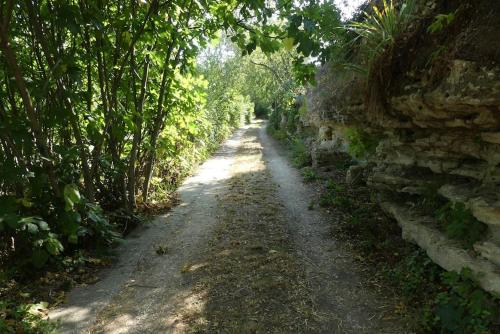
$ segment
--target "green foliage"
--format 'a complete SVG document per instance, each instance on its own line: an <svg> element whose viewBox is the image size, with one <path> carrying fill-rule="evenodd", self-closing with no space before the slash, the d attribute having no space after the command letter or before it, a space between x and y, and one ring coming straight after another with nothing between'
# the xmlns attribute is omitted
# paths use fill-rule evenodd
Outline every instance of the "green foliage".
<svg viewBox="0 0 500 334"><path fill-rule="evenodd" d="M68 245L79 245L92 239L95 243L106 244L111 244L119 239L119 235L114 231L114 227L108 222L101 207L95 204L85 202L74 185L65 186L64 199L65 204L50 210L40 203L35 205L36 199L29 200L25 198L17 199L13 196L0 196L0 226L2 233L1 241L6 244L13 238L15 242L14 253L11 255L22 259L15 264L20 267L27 269L31 266L38 268L45 266L50 260L57 261Z"/></svg>
<svg viewBox="0 0 500 334"><path fill-rule="evenodd" d="M421 302L423 310L417 311L420 317L418 321L423 331L433 333L459 334L472 333L489 333L499 314L499 300L489 294L480 288L475 281L469 269L463 269L461 273L445 271L435 264L421 249L417 249L404 257L399 263L387 269L386 274L391 283L397 286L409 303Z"/></svg>
<svg viewBox="0 0 500 334"><path fill-rule="evenodd" d="M288 134L283 130L277 130L272 127L268 127L268 130L271 136L280 141L286 141L288 138Z"/></svg>
<svg viewBox="0 0 500 334"><path fill-rule="evenodd" d="M492 325L499 315L499 300L493 297L479 287L473 279L471 271L467 269L463 269L461 273L451 272L446 272L442 274L443 283L446 287L446 291L438 293L433 303L433 312L434 316L428 316L426 325L428 329L439 329L440 333L466 334L467 333L479 334L484 333L489 333Z"/></svg>
<svg viewBox="0 0 500 334"><path fill-rule="evenodd" d="M53 334L57 333L57 326L55 324L43 319L43 315L41 312L47 309L47 303L27 304L22 304L18 305L7 301L0 301L0 332L7 334L23 333L28 334L37 334L41 333L46 334Z"/></svg>
<svg viewBox="0 0 500 334"><path fill-rule="evenodd" d="M444 28L453 23L454 22L456 13L452 12L453 13L443 14L438 14L434 19L434 20L429 26L427 30L428 32L433 34L442 31Z"/></svg>
<svg viewBox="0 0 500 334"><path fill-rule="evenodd" d="M318 176L315 170L311 167L305 167L301 169L301 173L303 177L306 182L312 182L318 179Z"/></svg>
<svg viewBox="0 0 500 334"><path fill-rule="evenodd" d="M15 264L24 270L54 265L64 256L80 248L100 248L119 240L118 229L123 230L128 226L117 226L108 219L111 212L124 211L130 217L139 204L165 199L197 162L207 157L232 130L252 118L253 102L241 84L245 79L239 75L242 58L237 56L224 61L214 55L205 64L198 64L195 59L210 40L221 36L221 29L229 32L237 39L250 37L251 33L235 22L250 17L255 24L271 16L262 4L247 2L229 3L211 2L207 3L193 2L188 8L182 1L159 5L157 0L142 3L138 1L120 2L115 0L104 2L84 1L77 5L61 2L31 2L16 6L0 15L0 25L6 20L10 22L8 31L2 31L0 74L0 136L0 259L1 265ZM269 80L270 74L262 71L262 81ZM269 44L266 50L270 52L275 47Z"/></svg>
<svg viewBox="0 0 500 334"><path fill-rule="evenodd" d="M443 270L432 261L425 253L422 249L415 249L404 257L397 265L386 269L386 274L391 283L397 285L405 298L410 301L414 301L423 298L425 298L436 290L436 285L439 281Z"/></svg>
<svg viewBox="0 0 500 334"><path fill-rule="evenodd" d="M375 4L370 12L364 12L364 20L357 22L352 22L348 28L356 34L358 39L362 39L361 44L361 53L367 64L369 72L373 62L379 58L386 49L391 47L395 43L396 39L405 29L413 18L416 3L412 0L405 1L399 7L391 0L388 3L387 0L383 0L381 8Z"/></svg>
<svg viewBox="0 0 500 334"><path fill-rule="evenodd" d="M468 248L472 248L473 244L481 239L486 231L487 227L486 225L478 221L466 207L463 203L453 203L449 202L436 211L436 217L442 225L447 236L451 238L459 240Z"/></svg>
<svg viewBox="0 0 500 334"><path fill-rule="evenodd" d="M322 194L319 201L319 205L322 207L329 207L333 206L342 210L349 210L353 208L353 204L346 192L347 190L345 186L336 183L332 180L328 180L326 186L326 192ZM356 221L353 222L356 223Z"/></svg>
<svg viewBox="0 0 500 334"><path fill-rule="evenodd" d="M65 209L66 211L70 211L74 210L75 205L80 203L81 201L81 196L80 194L77 186L73 184L69 184L64 187L63 197L65 202Z"/></svg>
<svg viewBox="0 0 500 334"><path fill-rule="evenodd" d="M255 105L255 107L254 111L255 117L262 119L267 119L269 116L271 112L269 108L264 105L260 103L259 103Z"/></svg>
<svg viewBox="0 0 500 334"><path fill-rule="evenodd" d="M277 129L279 128L283 115L287 116L288 124L295 120L293 114L290 118L289 112L293 113L295 108L296 96L304 92L304 88L296 82L294 77L293 60L296 54L294 51L282 50L271 55L265 55L259 51L254 52L248 59L248 63L243 69L245 76L245 91L256 104L256 111L269 119L271 125ZM288 127L286 130L294 132L293 127Z"/></svg>
<svg viewBox="0 0 500 334"><path fill-rule="evenodd" d="M349 141L349 145L348 149L349 153L353 158L360 159L366 158L368 156L374 154L378 145L378 140L373 136L361 130L353 128L346 129L346 136Z"/></svg>
<svg viewBox="0 0 500 334"><path fill-rule="evenodd" d="M311 157L306 145L301 138L296 137L292 137L289 141L292 156L292 160L295 166L300 168L307 166L311 164Z"/></svg>

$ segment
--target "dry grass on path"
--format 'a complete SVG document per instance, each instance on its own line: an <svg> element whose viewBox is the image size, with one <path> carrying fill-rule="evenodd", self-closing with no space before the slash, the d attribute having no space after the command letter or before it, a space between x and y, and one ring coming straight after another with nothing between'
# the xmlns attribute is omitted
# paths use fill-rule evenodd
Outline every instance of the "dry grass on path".
<svg viewBox="0 0 500 334"><path fill-rule="evenodd" d="M251 129L247 133L237 154L237 158L227 192L219 198L221 216L219 225L215 229L205 260L201 266L194 265L184 268L185 273L198 282L196 287L198 296L203 296L204 307L194 312L184 314L184 319L189 325L191 333L315 333L319 327L320 316L315 310L311 295L311 290L294 252L292 243L286 231L282 206L277 199L275 187L262 159L262 148L256 137L258 129Z"/></svg>

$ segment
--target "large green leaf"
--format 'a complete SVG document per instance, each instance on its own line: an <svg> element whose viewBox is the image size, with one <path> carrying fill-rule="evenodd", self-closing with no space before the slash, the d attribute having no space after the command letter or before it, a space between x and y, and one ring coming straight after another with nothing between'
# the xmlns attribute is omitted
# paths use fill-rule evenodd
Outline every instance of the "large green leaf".
<svg viewBox="0 0 500 334"><path fill-rule="evenodd" d="M60 242L56 237L54 234L50 234L48 238L44 242L47 252L52 255L55 256L59 255L64 249L64 248Z"/></svg>
<svg viewBox="0 0 500 334"><path fill-rule="evenodd" d="M66 206L65 205L66 211L70 211L74 209L75 205L80 203L81 201L81 196L80 194L77 186L73 184L69 184L65 186L64 191L64 198Z"/></svg>

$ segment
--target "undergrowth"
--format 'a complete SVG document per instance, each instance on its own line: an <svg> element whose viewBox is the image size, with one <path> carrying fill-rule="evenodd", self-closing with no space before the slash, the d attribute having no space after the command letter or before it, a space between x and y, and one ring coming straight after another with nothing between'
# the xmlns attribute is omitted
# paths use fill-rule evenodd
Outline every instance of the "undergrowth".
<svg viewBox="0 0 500 334"><path fill-rule="evenodd" d="M481 289L474 280L470 271L466 269L459 273L445 271L433 262L422 249L401 239L401 231L397 224L383 213L373 199L373 195L367 187L361 186L351 187L344 182L345 171L338 177L328 180L324 185L319 204L333 214L342 217L338 225L332 227L336 236L350 240L354 251L359 253L361 259L371 265L377 281L396 292L400 297L402 304L396 312L403 313L413 329L420 333L469 334L499 333L500 300ZM464 227L475 223L468 211L460 205L447 205L440 209L447 222L449 232L465 238ZM464 240L470 244L477 234L473 233Z"/></svg>
<svg viewBox="0 0 500 334"><path fill-rule="evenodd" d="M291 135L284 130L280 129L276 129L272 126L268 126L267 130L269 134L273 137L286 145L291 154L292 161L295 166L299 168L310 166L312 162L311 156L307 147L304 142L302 138L294 135Z"/></svg>
<svg viewBox="0 0 500 334"><path fill-rule="evenodd" d="M48 321L43 319L43 313L48 307L47 303L27 304L21 304L5 301L0 301L0 313L3 317L0 317L0 333L11 334L16 334L20 333L27 334L36 334L40 333L49 334L56 334L57 325Z"/></svg>
<svg viewBox="0 0 500 334"><path fill-rule="evenodd" d="M436 211L436 217L441 224L447 236L451 238L459 240L466 248L471 249L474 243L480 240L484 236L487 229L486 225L476 219L463 203L455 203L449 202Z"/></svg>
<svg viewBox="0 0 500 334"><path fill-rule="evenodd" d="M311 162L311 157L307 148L302 139L297 137L290 137L288 144L292 152L293 162L296 167L303 167L311 165L312 161Z"/></svg>
<svg viewBox="0 0 500 334"><path fill-rule="evenodd" d="M316 172L313 168L308 166L309 167L304 167L301 171L301 173L303 177L306 182L310 182L314 181L318 179L318 176Z"/></svg>
<svg viewBox="0 0 500 334"><path fill-rule="evenodd" d="M374 136L367 133L359 129L353 128L349 128L346 132L347 139L349 140L349 144L348 151L351 156L356 159L363 159L375 153L376 149L378 145L378 140Z"/></svg>

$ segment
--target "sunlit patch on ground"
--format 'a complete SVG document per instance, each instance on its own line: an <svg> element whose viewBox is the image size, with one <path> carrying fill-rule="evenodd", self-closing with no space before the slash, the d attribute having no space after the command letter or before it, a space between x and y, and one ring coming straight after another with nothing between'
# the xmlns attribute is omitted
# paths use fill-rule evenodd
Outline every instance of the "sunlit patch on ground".
<svg viewBox="0 0 500 334"><path fill-rule="evenodd" d="M189 325L185 332L204 333L212 333L225 332L230 333L307 332L316 331L321 316L314 306L311 296L311 291L302 269L298 262L285 228L284 215L280 211L282 206L276 199L275 193L276 187L267 171L262 156L262 146L257 138L259 125L252 125L241 141L226 192L219 199L219 205L222 216L212 236L211 246L206 255L206 265L192 275L196 282L195 291L203 292L205 308L199 313L186 312L183 318Z"/></svg>
<svg viewBox="0 0 500 334"><path fill-rule="evenodd" d="M191 293L182 299L182 302L178 305L175 313L167 317L165 321L166 325L170 333L185 333L191 325L198 326L202 326L207 323L206 319L202 315L205 308L206 293L202 291L198 291L195 293Z"/></svg>

